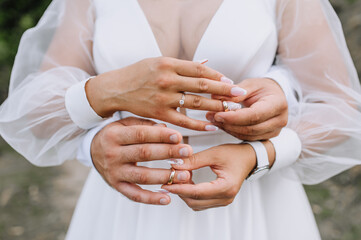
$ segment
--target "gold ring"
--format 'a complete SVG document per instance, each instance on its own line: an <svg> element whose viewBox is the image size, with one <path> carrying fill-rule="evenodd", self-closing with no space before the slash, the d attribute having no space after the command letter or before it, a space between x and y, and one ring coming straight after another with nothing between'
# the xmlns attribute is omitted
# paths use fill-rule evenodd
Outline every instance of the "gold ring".
<svg viewBox="0 0 361 240"><path fill-rule="evenodd" d="M180 108L184 108L183 107L185 103L185 95L186 94L182 93L182 96L180 100L179 101Z"/></svg>
<svg viewBox="0 0 361 240"><path fill-rule="evenodd" d="M167 183L167 185L169 185L173 184L173 182L175 175L176 170L173 168L171 168L172 172L170 174L169 179Z"/></svg>
<svg viewBox="0 0 361 240"><path fill-rule="evenodd" d="M224 112L228 112L229 110L228 103L225 101L222 102L223 106Z"/></svg>

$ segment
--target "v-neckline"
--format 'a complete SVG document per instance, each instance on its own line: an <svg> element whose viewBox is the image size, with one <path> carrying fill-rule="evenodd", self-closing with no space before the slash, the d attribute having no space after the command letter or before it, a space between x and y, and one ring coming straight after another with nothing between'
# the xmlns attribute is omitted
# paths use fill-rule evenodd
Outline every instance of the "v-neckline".
<svg viewBox="0 0 361 240"><path fill-rule="evenodd" d="M223 0L209 22L203 34L198 43L193 55L192 61L201 60L196 58L200 49L202 45L202 43L207 36L211 30L213 25L221 11L224 7L225 3L228 0ZM134 1L136 5L137 12L138 10L141 16L141 17L145 23L148 32L149 32L154 44L153 45L159 56L164 56L161 50L152 28L141 6L138 1L139 0L134 0Z"/></svg>

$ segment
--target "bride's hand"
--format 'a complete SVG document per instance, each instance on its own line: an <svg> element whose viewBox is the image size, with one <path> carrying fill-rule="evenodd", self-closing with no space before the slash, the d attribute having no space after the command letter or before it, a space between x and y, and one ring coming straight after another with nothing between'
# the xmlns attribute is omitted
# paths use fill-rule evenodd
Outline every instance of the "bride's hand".
<svg viewBox="0 0 361 240"><path fill-rule="evenodd" d="M210 208L225 206L233 202L234 199L239 191L244 180L254 168L256 164L256 156L252 147L248 144L227 144L225 145L217 146L195 154L188 158L184 159L184 165L174 165L173 167L179 170L193 170L205 167L210 167L213 172L217 175L217 179L211 182L207 182L196 184L181 184L165 185L161 187L174 194L178 194L186 203L191 208L196 211L203 210ZM269 141L265 145L269 153L270 160L274 158L274 151L272 154L272 145ZM272 160L269 164L273 164Z"/></svg>
<svg viewBox="0 0 361 240"><path fill-rule="evenodd" d="M211 112L207 113L207 119L220 128L221 128L228 133L242 140L246 140L251 141L267 139L278 136L282 128L286 126L288 119L288 104L284 93L280 86L273 80L265 78L257 78L255 79L246 79L237 85L248 92L243 96L235 98L229 98L222 96L213 96L215 99L242 102L244 108L235 111L223 112Z"/></svg>
<svg viewBox="0 0 361 240"><path fill-rule="evenodd" d="M170 201L170 197L164 193L147 191L136 184L166 184L172 171L168 169L160 169L137 166L137 162L142 162L163 159L178 158L188 156L193 152L189 145L179 144L182 138L179 132L165 127L157 126L153 126L155 123L151 121L135 118L126 118L110 124L103 128L94 138L91 145L91 155L95 167L100 174L109 185L131 200L138 202L149 204L167 205ZM186 171L176 171L174 179L174 183L181 183L188 182L190 178L190 172Z"/></svg>
<svg viewBox="0 0 361 240"><path fill-rule="evenodd" d="M105 117L110 116L116 111L128 111L140 116L162 120L179 126L202 131L216 129L208 122L195 120L183 115L175 110L180 106L179 102L182 98L182 92L199 93L207 93L228 96L239 96L244 92L235 85L227 84L228 80L220 73L206 66L199 63L163 57L146 59L129 66L102 74L88 81L86 85L86 91L89 102L92 107L100 116ZM207 98L190 94L186 94L184 108L212 111L222 111L223 107L221 101Z"/></svg>

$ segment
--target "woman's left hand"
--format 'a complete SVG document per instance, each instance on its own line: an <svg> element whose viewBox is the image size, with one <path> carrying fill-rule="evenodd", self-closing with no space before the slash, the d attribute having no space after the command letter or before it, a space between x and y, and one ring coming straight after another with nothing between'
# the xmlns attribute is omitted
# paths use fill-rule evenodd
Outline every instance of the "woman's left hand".
<svg viewBox="0 0 361 240"><path fill-rule="evenodd" d="M243 96L231 98L222 96L213 96L213 98L226 101L240 102L243 104L244 108L235 111L223 112L207 112L207 119L220 128L232 135L242 140L254 141L267 139L278 136L282 128L285 127L288 121L288 104L284 93L280 86L274 80L266 78L255 78L253 79L246 79L237 85L248 92Z"/></svg>
<svg viewBox="0 0 361 240"><path fill-rule="evenodd" d="M207 182L196 184L182 184L164 185L163 188L174 194L178 194L186 203L191 208L196 211L204 210L210 208L225 206L233 202L234 199L241 187L242 183L256 165L256 156L252 147L248 144L228 144L226 145L220 145L195 154L188 158L184 159L184 164L180 165L174 165L173 167L178 170L193 170L209 166L213 172L217 175L217 179L211 182Z"/></svg>

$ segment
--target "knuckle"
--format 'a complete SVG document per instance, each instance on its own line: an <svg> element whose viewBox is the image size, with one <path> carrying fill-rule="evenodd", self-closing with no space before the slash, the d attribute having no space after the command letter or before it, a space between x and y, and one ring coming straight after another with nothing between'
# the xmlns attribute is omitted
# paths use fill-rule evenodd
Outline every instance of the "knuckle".
<svg viewBox="0 0 361 240"><path fill-rule="evenodd" d="M172 66L172 62L170 58L164 57L161 57L157 58L155 63L158 69L162 70L171 68Z"/></svg>
<svg viewBox="0 0 361 240"><path fill-rule="evenodd" d="M208 90L208 85L205 79L199 79L198 83L198 87L200 92L204 92Z"/></svg>
<svg viewBox="0 0 361 240"><path fill-rule="evenodd" d="M146 137L145 132L141 129L137 129L136 128L135 133L136 140L142 143L146 141Z"/></svg>
<svg viewBox="0 0 361 240"><path fill-rule="evenodd" d="M191 194L191 198L195 200L199 200L201 197L202 196L198 193L200 192L195 191Z"/></svg>
<svg viewBox="0 0 361 240"><path fill-rule="evenodd" d="M142 202L142 198L140 194L136 194L132 195L128 196L128 197L131 201L138 202L138 203Z"/></svg>
<svg viewBox="0 0 361 240"><path fill-rule="evenodd" d="M232 204L234 200L234 198L229 198L231 199L228 199L225 201L224 206L226 206Z"/></svg>
<svg viewBox="0 0 361 240"><path fill-rule="evenodd" d="M177 120L177 125L181 127L187 127L187 122L185 118L181 118Z"/></svg>
<svg viewBox="0 0 361 240"><path fill-rule="evenodd" d="M168 157L176 157L174 155L176 151L173 151L175 150L171 147L169 147L168 152Z"/></svg>
<svg viewBox="0 0 361 240"><path fill-rule="evenodd" d="M134 169L132 170L130 170L129 173L130 180L133 182L141 184L143 183L147 183L148 179L146 175Z"/></svg>
<svg viewBox="0 0 361 240"><path fill-rule="evenodd" d="M193 108L199 108L201 107L202 99L200 96L195 96L193 99L192 104Z"/></svg>
<svg viewBox="0 0 361 240"><path fill-rule="evenodd" d="M256 112L253 112L253 113L250 118L250 122L251 124L255 124L259 123L259 122L261 118L260 114Z"/></svg>
<svg viewBox="0 0 361 240"><path fill-rule="evenodd" d="M116 153L114 149L108 149L106 150L105 151L104 156L106 160L111 160L115 158L116 158Z"/></svg>
<svg viewBox="0 0 361 240"><path fill-rule="evenodd" d="M139 150L139 158L141 161L145 161L149 159L151 155L151 152L148 146L141 146Z"/></svg>
<svg viewBox="0 0 361 240"><path fill-rule="evenodd" d="M238 192L238 191L237 187L233 186L231 187L225 192L225 196L230 199L234 198L237 194Z"/></svg>
<svg viewBox="0 0 361 240"><path fill-rule="evenodd" d="M189 157L189 161L190 165L195 165L197 161L197 155L192 155Z"/></svg>
<svg viewBox="0 0 361 240"><path fill-rule="evenodd" d="M242 133L245 135L254 135L256 131L255 131L254 127L249 126L245 126L243 129Z"/></svg>
<svg viewBox="0 0 361 240"><path fill-rule="evenodd" d="M283 117L282 117L280 121L280 127L285 127L288 123L288 115L287 115Z"/></svg>
<svg viewBox="0 0 361 240"><path fill-rule="evenodd" d="M196 73L198 77L203 77L206 69L204 65L200 63L197 63L196 66Z"/></svg>
<svg viewBox="0 0 361 240"><path fill-rule="evenodd" d="M159 88L164 89L165 89L169 88L171 84L170 77L164 74L159 74L161 75L157 77L156 82L159 87Z"/></svg>
<svg viewBox="0 0 361 240"><path fill-rule="evenodd" d="M223 96L229 95L230 91L229 89L229 85L224 84L224 85L221 86L221 95L225 95Z"/></svg>

